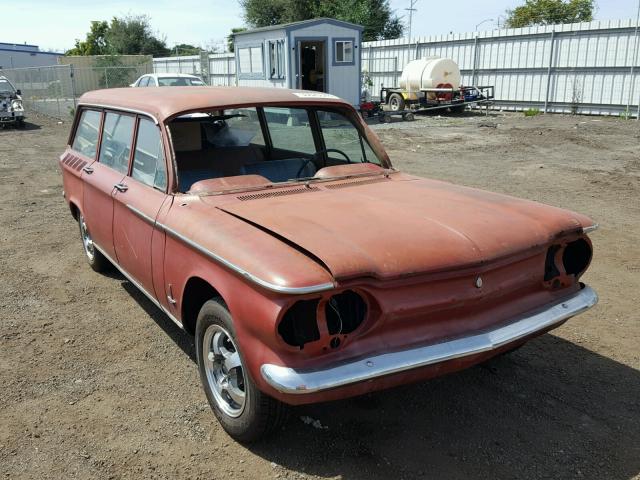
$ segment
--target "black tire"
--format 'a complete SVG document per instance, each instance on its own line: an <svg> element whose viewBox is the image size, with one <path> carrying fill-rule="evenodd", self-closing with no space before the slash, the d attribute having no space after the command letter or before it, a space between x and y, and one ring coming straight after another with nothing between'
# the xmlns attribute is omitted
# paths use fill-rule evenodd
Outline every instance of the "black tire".
<svg viewBox="0 0 640 480"><path fill-rule="evenodd" d="M19 129L24 129L26 125L24 120L22 119L18 119L16 123L16 127Z"/></svg>
<svg viewBox="0 0 640 480"><path fill-rule="evenodd" d="M402 95L398 93L393 93L389 96L388 103L387 101L390 111L401 111L405 109L405 101Z"/></svg>
<svg viewBox="0 0 640 480"><path fill-rule="evenodd" d="M463 114L466 109L466 105L462 104L464 105L459 105L450 107L451 112L455 114Z"/></svg>
<svg viewBox="0 0 640 480"><path fill-rule="evenodd" d="M94 245L85 222L82 214L78 212L78 222L83 249L87 261L92 269L97 272L104 272L110 269L111 265L109 261Z"/></svg>
<svg viewBox="0 0 640 480"><path fill-rule="evenodd" d="M287 406L280 402L259 391L246 368L242 353L239 349L232 318L226 306L221 298L216 298L206 302L202 307L198 315L195 334L196 354L202 384L208 401L217 419L226 432L237 441L244 443L251 443L262 439L281 427L287 416ZM210 330L229 335L232 342L228 344L231 351L239 354L241 371L243 379L242 384L244 392L244 404L235 415L228 414L219 403L213 390L208 375L211 375L211 368L205 365L205 355L209 355L210 349L209 345L205 348L204 344L207 340Z"/></svg>

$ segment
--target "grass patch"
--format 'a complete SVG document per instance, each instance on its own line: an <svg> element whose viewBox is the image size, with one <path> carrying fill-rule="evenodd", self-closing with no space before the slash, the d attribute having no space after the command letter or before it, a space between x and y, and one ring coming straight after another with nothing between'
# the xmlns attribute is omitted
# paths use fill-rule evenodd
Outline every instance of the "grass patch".
<svg viewBox="0 0 640 480"><path fill-rule="evenodd" d="M539 115L541 113L540 109L536 108L529 108L529 109L523 111L525 117L531 117Z"/></svg>

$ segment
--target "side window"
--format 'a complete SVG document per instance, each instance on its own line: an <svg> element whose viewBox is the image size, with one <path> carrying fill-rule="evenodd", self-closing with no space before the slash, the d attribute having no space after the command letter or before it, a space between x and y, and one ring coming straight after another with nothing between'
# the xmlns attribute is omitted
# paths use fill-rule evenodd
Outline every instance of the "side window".
<svg viewBox="0 0 640 480"><path fill-rule="evenodd" d="M151 121L145 118L141 118L139 123L137 140L135 149L131 177L147 185L165 191L167 182L166 169L162 146L162 142L159 128Z"/></svg>
<svg viewBox="0 0 640 480"><path fill-rule="evenodd" d="M274 79L281 79L285 78L285 58L284 41L282 40L268 41L269 61L269 67L270 69L269 78Z"/></svg>
<svg viewBox="0 0 640 480"><path fill-rule="evenodd" d="M377 164L381 163L369 145L366 139L361 136L357 128L352 124L350 120L338 112L318 111L317 113L325 145L327 149L337 149L344 153L329 152L329 157L342 162L368 162Z"/></svg>
<svg viewBox="0 0 640 480"><path fill-rule="evenodd" d="M335 41L335 63L341 64L340 63L349 64L354 62L353 51L353 41L349 40L344 40L340 41Z"/></svg>
<svg viewBox="0 0 640 480"><path fill-rule="evenodd" d="M103 133L99 157L99 161L105 165L109 166L120 173L126 174L128 170L128 162L131 149L134 121L134 117L129 115L107 112L104 120Z"/></svg>
<svg viewBox="0 0 640 480"><path fill-rule="evenodd" d="M156 83L155 79L152 77L148 77L148 85L146 86L153 87L157 86Z"/></svg>
<svg viewBox="0 0 640 480"><path fill-rule="evenodd" d="M101 112L93 110L84 110L79 121L72 147L77 152L91 159L95 159L99 135L100 128Z"/></svg>
<svg viewBox="0 0 640 480"><path fill-rule="evenodd" d="M139 82L138 87L145 87L147 86L149 81L149 77L147 76L145 76L141 78Z"/></svg>
<svg viewBox="0 0 640 480"><path fill-rule="evenodd" d="M316 149L307 110L300 108L264 107L265 116L272 142L274 148L310 154L316 153Z"/></svg>

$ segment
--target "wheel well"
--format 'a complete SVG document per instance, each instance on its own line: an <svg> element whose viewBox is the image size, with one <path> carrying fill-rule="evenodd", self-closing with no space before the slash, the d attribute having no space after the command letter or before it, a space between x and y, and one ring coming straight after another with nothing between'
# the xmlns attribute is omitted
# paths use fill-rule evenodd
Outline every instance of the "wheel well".
<svg viewBox="0 0 640 480"><path fill-rule="evenodd" d="M78 220L78 216L79 210L77 206L72 202L70 202L69 205L70 210L72 215L75 220Z"/></svg>
<svg viewBox="0 0 640 480"><path fill-rule="evenodd" d="M206 281L198 277L193 277L188 280L184 290L182 304L182 321L184 329L191 334L195 333L197 317L202 306L205 302L221 295Z"/></svg>

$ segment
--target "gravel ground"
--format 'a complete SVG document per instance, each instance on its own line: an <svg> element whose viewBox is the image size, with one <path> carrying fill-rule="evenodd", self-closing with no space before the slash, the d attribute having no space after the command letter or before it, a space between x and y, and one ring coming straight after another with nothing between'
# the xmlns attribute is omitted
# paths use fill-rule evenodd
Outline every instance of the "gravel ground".
<svg viewBox="0 0 640 480"><path fill-rule="evenodd" d="M69 125L35 117L26 131L0 130L0 343L0 478L214 478L468 479L557 478L640 479L640 246L640 147L638 123L609 118L470 114L458 117L420 117L416 122L375 125L396 166L409 172L533 199L590 214L602 227L593 235L595 262L584 279L601 294L599 306L511 354L454 375L346 401L296 408L284 429L267 442L247 448L232 441L216 423L200 387L191 338L179 330L121 276L98 276L85 265L76 225L63 202L57 158L65 146Z"/></svg>

